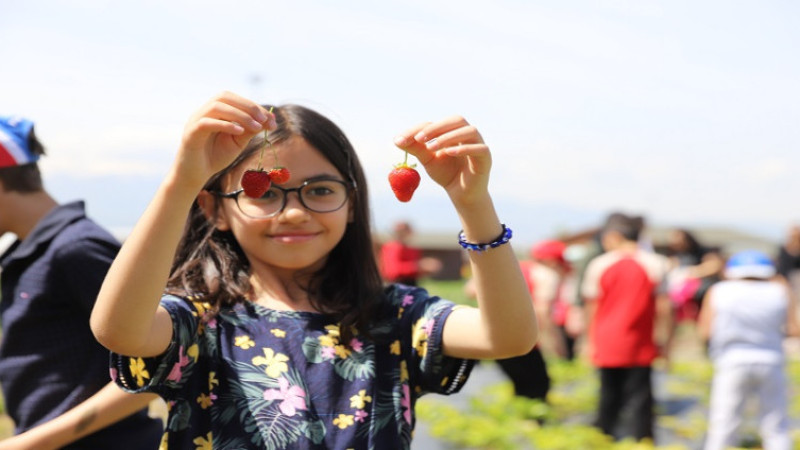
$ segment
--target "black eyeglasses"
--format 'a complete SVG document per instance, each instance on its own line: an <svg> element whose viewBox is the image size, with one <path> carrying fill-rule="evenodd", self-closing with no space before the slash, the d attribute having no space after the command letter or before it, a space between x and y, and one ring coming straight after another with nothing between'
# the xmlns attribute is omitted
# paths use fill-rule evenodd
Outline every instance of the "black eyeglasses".
<svg viewBox="0 0 800 450"><path fill-rule="evenodd" d="M241 189L229 193L213 192L211 193L223 198L233 198L236 202L237 206L242 213L250 218L259 219L272 217L282 212L286 208L288 193L296 192L300 202L306 209L319 213L333 212L344 206L348 199L349 193L355 186L342 180L325 178L307 180L300 186L293 188L283 188L273 184L265 194L258 198L252 198L246 195L240 195L245 190Z"/></svg>

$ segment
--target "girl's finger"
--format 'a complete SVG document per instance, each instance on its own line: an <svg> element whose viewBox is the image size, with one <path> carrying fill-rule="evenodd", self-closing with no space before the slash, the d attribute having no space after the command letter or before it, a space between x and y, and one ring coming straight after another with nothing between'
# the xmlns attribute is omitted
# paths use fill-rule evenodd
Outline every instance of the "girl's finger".
<svg viewBox="0 0 800 450"><path fill-rule="evenodd" d="M470 125L462 116L451 116L440 121L428 124L414 135L414 139L418 142L425 143L446 133Z"/></svg>
<svg viewBox="0 0 800 450"><path fill-rule="evenodd" d="M409 146L415 144L414 136L420 132L423 129L431 123L429 122L424 122L409 129L404 132L399 134L394 138L394 142L397 147L404 149Z"/></svg>
<svg viewBox="0 0 800 450"><path fill-rule="evenodd" d="M261 124L267 122L271 115L264 107L251 100L229 91L223 91L217 98L220 102L228 104L249 114L252 119Z"/></svg>
<svg viewBox="0 0 800 450"><path fill-rule="evenodd" d="M434 137L426 142L425 143L427 149L432 151L446 148L461 144L483 144L483 139L475 126L467 125L444 133Z"/></svg>
<svg viewBox="0 0 800 450"><path fill-rule="evenodd" d="M263 125L252 117L250 113L236 106L220 101L208 103L201 116L221 120L225 120L236 123L246 129L257 132L263 129Z"/></svg>

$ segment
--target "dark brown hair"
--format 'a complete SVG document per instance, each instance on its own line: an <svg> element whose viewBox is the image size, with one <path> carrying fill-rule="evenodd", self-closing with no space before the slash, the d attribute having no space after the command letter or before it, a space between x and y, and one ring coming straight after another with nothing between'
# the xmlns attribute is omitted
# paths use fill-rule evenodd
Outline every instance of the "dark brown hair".
<svg viewBox="0 0 800 450"><path fill-rule="evenodd" d="M368 326L382 291L382 282L374 256L366 179L353 147L342 131L331 121L313 110L297 105L284 105L273 109L278 129L269 133L269 144L277 145L295 136L301 137L316 149L344 175L354 188L351 192L352 221L348 223L344 236L328 256L326 265L312 276L308 289L313 308L330 315L340 323L342 341L347 342L352 336L351 327L362 333L368 333ZM191 209L181 241L178 247L167 286L167 292L181 296L201 295L216 308L243 301L251 289L249 281L249 263L231 232L217 230L196 201ZM220 191L224 175L259 150L263 143L263 135L253 139L239 157L225 169L214 175L203 188L211 192Z"/></svg>

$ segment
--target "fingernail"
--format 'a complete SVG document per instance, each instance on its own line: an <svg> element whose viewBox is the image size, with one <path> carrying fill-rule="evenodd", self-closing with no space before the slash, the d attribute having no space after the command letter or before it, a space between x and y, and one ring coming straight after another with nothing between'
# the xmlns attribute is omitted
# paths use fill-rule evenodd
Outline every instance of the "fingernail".
<svg viewBox="0 0 800 450"><path fill-rule="evenodd" d="M257 110L255 117L255 120L259 122L260 123L264 123L268 118L266 114L260 110Z"/></svg>
<svg viewBox="0 0 800 450"><path fill-rule="evenodd" d="M420 132L415 135L414 139L419 142L425 142L428 140L423 132Z"/></svg>
<svg viewBox="0 0 800 450"><path fill-rule="evenodd" d="M259 130L262 129L262 124L254 120L250 120L249 123L250 128L257 129Z"/></svg>
<svg viewBox="0 0 800 450"><path fill-rule="evenodd" d="M403 147L407 144L407 140L405 136L403 136L399 135L394 138L394 142L396 146Z"/></svg>
<svg viewBox="0 0 800 450"><path fill-rule="evenodd" d="M434 138L426 142L426 148L432 150L438 147L437 142L437 138Z"/></svg>

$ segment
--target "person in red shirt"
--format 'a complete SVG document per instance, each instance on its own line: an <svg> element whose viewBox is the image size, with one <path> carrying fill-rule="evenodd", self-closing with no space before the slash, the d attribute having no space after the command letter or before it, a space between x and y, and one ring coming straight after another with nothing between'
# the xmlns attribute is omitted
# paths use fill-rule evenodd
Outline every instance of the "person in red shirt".
<svg viewBox="0 0 800 450"><path fill-rule="evenodd" d="M399 283L414 286L418 284L419 278L436 273L441 269L441 263L438 259L430 257L423 257L421 250L410 245L410 239L413 234L413 230L409 222L400 222L395 225L393 239L383 244L380 250L380 266L382 275L385 280L392 283Z"/></svg>
<svg viewBox="0 0 800 450"><path fill-rule="evenodd" d="M639 248L638 241L642 221L638 218L623 216L609 222L602 233L602 245L607 252L590 261L581 289L587 304L591 361L600 371L600 396L596 424L603 432L616 438L632 437L640 439L653 437L654 417L651 378L651 365L659 353L654 337L657 311L670 311L668 301L661 293L662 282L668 268L666 257Z"/></svg>

